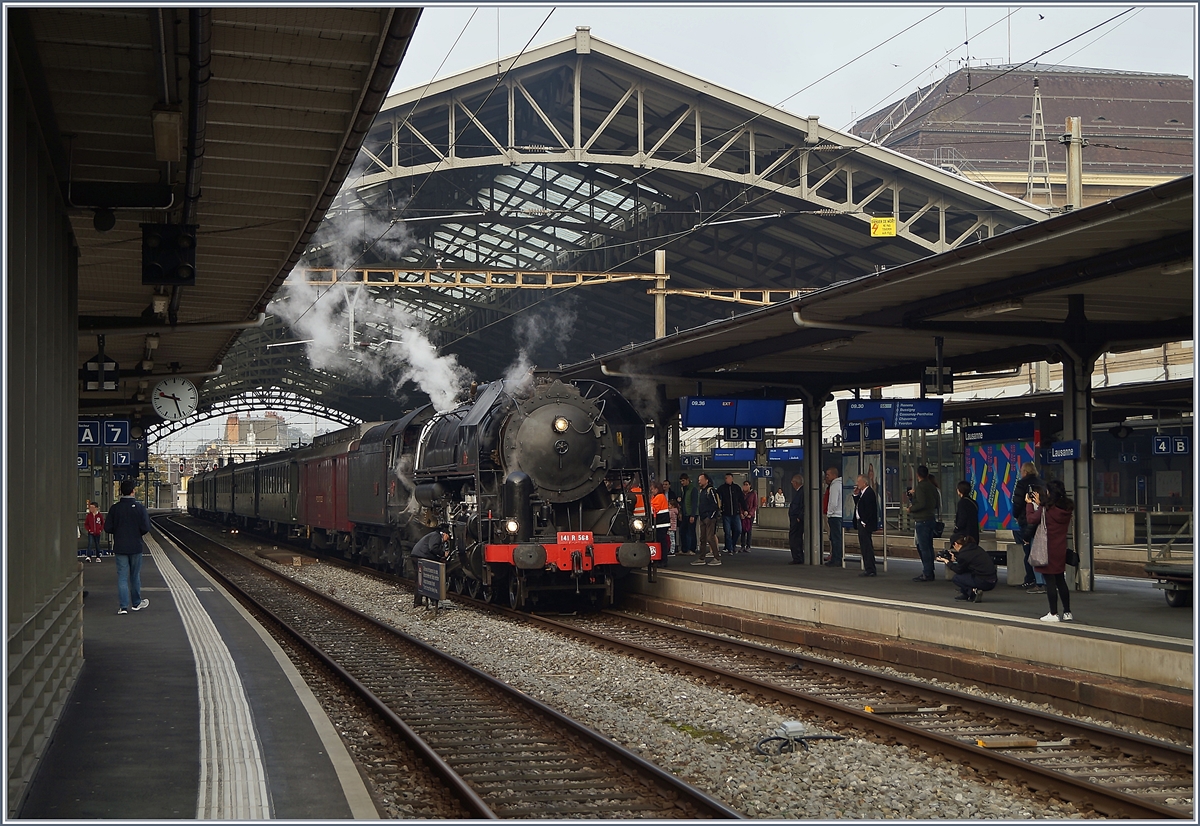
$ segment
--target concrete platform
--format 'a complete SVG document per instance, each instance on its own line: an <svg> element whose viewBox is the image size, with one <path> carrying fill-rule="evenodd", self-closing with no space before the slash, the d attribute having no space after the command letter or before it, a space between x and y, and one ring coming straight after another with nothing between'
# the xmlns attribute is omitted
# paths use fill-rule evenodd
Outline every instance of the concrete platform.
<svg viewBox="0 0 1200 826"><path fill-rule="evenodd" d="M146 537L151 552L142 558L142 595L151 602L145 610L117 616L115 564L111 557L84 565L84 668L20 809L19 818L52 820L103 819L377 819L378 815L358 772L330 721L281 649L241 606L173 547L153 540Z"/></svg>
<svg viewBox="0 0 1200 826"><path fill-rule="evenodd" d="M911 579L921 572L919 560L893 559L873 578L861 577L858 557L847 556L847 568L788 564L788 551L757 547L749 554L722 554L723 566L690 566L695 557L676 557L649 582L644 573L633 577L632 590L647 597L793 623L826 631L844 632L868 638L942 647L1053 668L1075 670L1177 691L1194 689L1193 608L1171 608L1150 581L1098 576L1095 591L1070 594L1075 623L1043 623L1038 618L1048 612L1047 597L999 585L978 604L954 601L958 588L941 579L944 565L937 563L938 581L918 583Z"/></svg>

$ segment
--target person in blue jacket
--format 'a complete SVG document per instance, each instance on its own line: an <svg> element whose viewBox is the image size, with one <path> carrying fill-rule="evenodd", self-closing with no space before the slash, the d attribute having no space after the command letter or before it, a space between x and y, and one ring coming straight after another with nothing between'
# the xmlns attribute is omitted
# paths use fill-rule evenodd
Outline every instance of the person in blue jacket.
<svg viewBox="0 0 1200 826"><path fill-rule="evenodd" d="M130 610L138 611L148 607L149 600L141 597L140 569L145 547L143 536L150 531L150 521L147 509L133 497L135 483L131 480L125 480L120 485L121 498L110 508L103 528L112 538L117 573L119 605L118 614L127 614Z"/></svg>

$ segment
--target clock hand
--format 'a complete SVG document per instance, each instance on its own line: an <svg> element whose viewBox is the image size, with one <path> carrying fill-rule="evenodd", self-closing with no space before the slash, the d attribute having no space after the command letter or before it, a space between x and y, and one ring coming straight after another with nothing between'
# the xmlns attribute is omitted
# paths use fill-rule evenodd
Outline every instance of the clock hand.
<svg viewBox="0 0 1200 826"><path fill-rule="evenodd" d="M175 405L177 409L177 412L182 419L182 414L180 406L178 397L172 397Z"/></svg>

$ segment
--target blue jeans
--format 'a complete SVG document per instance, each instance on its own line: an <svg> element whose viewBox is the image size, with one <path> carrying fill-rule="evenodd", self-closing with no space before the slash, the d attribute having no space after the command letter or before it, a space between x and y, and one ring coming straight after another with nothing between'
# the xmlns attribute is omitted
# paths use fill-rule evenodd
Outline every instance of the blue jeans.
<svg viewBox="0 0 1200 826"><path fill-rule="evenodd" d="M831 550L830 565L841 565L843 558L843 528L841 516L828 516L827 520L829 527L829 531Z"/></svg>
<svg viewBox="0 0 1200 826"><path fill-rule="evenodd" d="M1026 541L1023 537L1020 528L1013 530L1015 541L1022 546L1024 559L1024 566L1025 570L1023 584L1035 583L1039 586L1044 586L1045 581L1043 575L1035 571L1029 562L1029 558L1032 546L1032 540Z"/></svg>
<svg viewBox="0 0 1200 826"><path fill-rule="evenodd" d="M118 583L118 594L121 608L126 609L141 602L141 594L140 571L143 554L140 552L135 554L117 553L115 557Z"/></svg>
<svg viewBox="0 0 1200 826"><path fill-rule="evenodd" d="M88 533L88 538L87 551L89 556L94 556L99 557L101 553L100 535Z"/></svg>
<svg viewBox="0 0 1200 826"><path fill-rule="evenodd" d="M697 548L697 523L690 520L696 517L680 515L679 533L681 552L688 553L695 553Z"/></svg>
<svg viewBox="0 0 1200 826"><path fill-rule="evenodd" d="M923 568L923 575L928 579L934 579L934 564L933 533L936 520L931 519L914 523L916 545Z"/></svg>
<svg viewBox="0 0 1200 826"><path fill-rule="evenodd" d="M725 549L727 553L733 553L736 542L741 532L741 519L740 515L725 515L722 517L723 523Z"/></svg>

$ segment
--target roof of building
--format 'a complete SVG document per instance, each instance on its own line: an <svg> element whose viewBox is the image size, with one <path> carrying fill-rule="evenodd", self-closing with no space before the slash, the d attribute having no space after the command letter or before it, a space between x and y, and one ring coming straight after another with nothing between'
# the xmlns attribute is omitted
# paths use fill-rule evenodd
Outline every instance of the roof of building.
<svg viewBox="0 0 1200 826"><path fill-rule="evenodd" d="M883 145L938 166L968 164L986 180L987 171L1028 170L1035 78L1040 88L1050 171L1063 172L1066 153L1057 145L1066 117L1080 117L1087 146L1084 155L1084 174L1112 173L1179 176L1191 172L1194 129L1193 80L1184 76L1062 66L1019 65L963 68L861 119L851 130L856 135L882 141Z"/></svg>
<svg viewBox="0 0 1200 826"><path fill-rule="evenodd" d="M919 382L935 357L935 339L942 338L944 361L958 373L1045 360L1066 347L1148 346L1192 336L1194 178L1189 176L895 268L835 285L794 300L620 350L562 370L564 378L600 378L630 386L662 384L669 398L691 395L763 395L793 398L834 390Z"/></svg>

